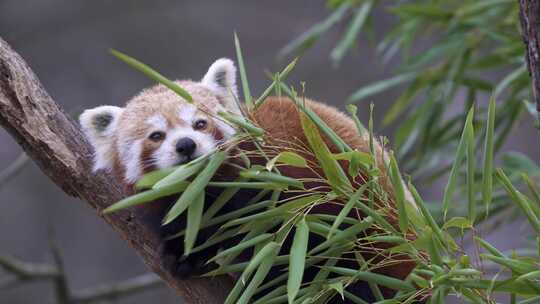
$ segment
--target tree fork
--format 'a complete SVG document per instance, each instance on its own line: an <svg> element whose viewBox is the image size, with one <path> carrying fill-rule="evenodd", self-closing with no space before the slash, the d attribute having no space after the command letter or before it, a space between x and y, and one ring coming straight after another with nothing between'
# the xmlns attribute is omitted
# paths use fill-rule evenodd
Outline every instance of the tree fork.
<svg viewBox="0 0 540 304"><path fill-rule="evenodd" d="M92 174L92 150L79 127L47 93L34 73L22 58L0 37L0 124L5 128L43 172L69 195L79 198L89 204L100 216L100 211L125 196L122 186L110 176L103 174ZM187 280L178 280L166 269L161 266L158 250L160 239L132 212L126 210L103 217L108 224L112 226L122 238L126 240L150 269L159 275L168 285L179 293L185 303L204 304L222 303L232 285L232 280L225 276L213 278L194 278Z"/></svg>

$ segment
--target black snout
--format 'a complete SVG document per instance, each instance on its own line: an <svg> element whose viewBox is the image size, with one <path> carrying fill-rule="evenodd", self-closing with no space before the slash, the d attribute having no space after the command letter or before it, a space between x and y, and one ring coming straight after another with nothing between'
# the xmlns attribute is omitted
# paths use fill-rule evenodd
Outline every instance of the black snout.
<svg viewBox="0 0 540 304"><path fill-rule="evenodd" d="M192 156L196 149L196 144L191 138L185 137L179 139L176 144L176 152L180 154L188 157Z"/></svg>

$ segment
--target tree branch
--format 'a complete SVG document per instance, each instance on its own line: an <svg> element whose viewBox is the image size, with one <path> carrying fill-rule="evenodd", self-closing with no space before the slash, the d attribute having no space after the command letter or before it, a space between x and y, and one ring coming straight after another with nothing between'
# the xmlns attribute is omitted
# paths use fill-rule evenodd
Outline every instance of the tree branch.
<svg viewBox="0 0 540 304"><path fill-rule="evenodd" d="M519 0L520 8L520 19L521 23L523 40L526 46L526 58L528 69L532 79L533 85L533 91L536 104L537 113L540 117L540 0Z"/></svg>
<svg viewBox="0 0 540 304"><path fill-rule="evenodd" d="M40 168L43 172L69 195L82 199L98 212L124 196L121 185L110 176L104 174L94 175L91 171L91 148L77 125L50 97L32 71L24 61L5 41L0 38L0 123L15 139L22 147L27 154ZM221 303L232 286L231 278L221 277L211 279L194 278L187 280L176 279L169 271L161 266L158 253L159 239L134 213L128 210L103 217L107 222L127 241L149 267L163 279L171 287L177 290L186 303Z"/></svg>
<svg viewBox="0 0 540 304"><path fill-rule="evenodd" d="M25 262L8 256L0 256L0 267L13 275L13 277L0 280L0 290L16 284L40 280L52 280L56 291L56 299L57 303L73 304L87 304L91 303L117 299L160 286L164 283L160 278L153 273L148 273L130 278L126 280L118 282L100 285L73 292L70 292L67 282L66 276L63 270L63 262L57 248L53 247L54 264L42 264Z"/></svg>

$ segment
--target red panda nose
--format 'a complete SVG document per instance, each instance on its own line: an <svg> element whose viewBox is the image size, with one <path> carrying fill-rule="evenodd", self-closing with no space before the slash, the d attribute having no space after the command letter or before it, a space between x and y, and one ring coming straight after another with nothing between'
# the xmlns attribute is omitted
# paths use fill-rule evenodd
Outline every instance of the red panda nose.
<svg viewBox="0 0 540 304"><path fill-rule="evenodd" d="M189 157L195 152L196 148L196 144L191 138L185 137L179 139L176 144L176 152L180 154Z"/></svg>

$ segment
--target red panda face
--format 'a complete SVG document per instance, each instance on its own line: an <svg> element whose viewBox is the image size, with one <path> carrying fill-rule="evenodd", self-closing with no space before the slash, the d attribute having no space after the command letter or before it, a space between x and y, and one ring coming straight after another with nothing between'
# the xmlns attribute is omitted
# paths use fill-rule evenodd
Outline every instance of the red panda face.
<svg viewBox="0 0 540 304"><path fill-rule="evenodd" d="M210 152L234 134L236 130L216 116L219 111L239 112L236 102L235 68L231 60L221 59L213 64L201 82L185 81L176 82L193 97L193 104L188 102L164 86L160 85L144 90L127 103L125 107L104 106L84 111L80 118L81 125L95 150L94 170L105 169L116 171L129 183L135 183L144 173L185 163Z"/></svg>

